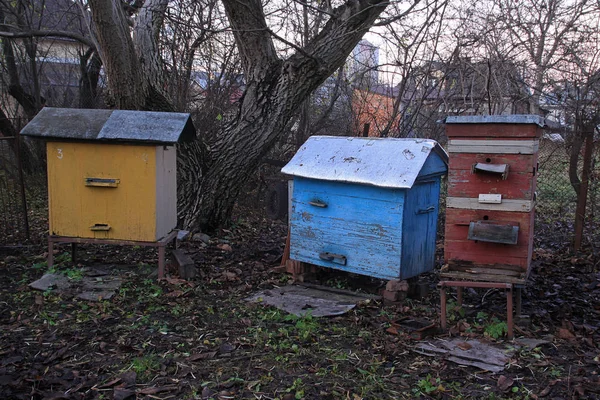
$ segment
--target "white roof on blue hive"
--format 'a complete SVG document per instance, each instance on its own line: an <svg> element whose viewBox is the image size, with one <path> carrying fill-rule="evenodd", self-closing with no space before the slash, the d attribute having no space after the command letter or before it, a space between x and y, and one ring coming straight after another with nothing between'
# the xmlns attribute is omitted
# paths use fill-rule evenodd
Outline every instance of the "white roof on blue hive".
<svg viewBox="0 0 600 400"><path fill-rule="evenodd" d="M281 171L286 174L306 178L363 184L388 188L411 188L415 182L430 155L434 154L447 164L448 155L436 141L427 139L368 138L352 137L312 136L301 147L292 159ZM445 173L445 170L437 172Z"/></svg>

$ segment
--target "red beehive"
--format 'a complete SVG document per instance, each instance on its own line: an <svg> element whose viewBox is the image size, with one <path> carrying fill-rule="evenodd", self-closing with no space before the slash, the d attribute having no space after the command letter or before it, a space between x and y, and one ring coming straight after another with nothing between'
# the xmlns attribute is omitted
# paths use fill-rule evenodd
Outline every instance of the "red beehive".
<svg viewBox="0 0 600 400"><path fill-rule="evenodd" d="M447 265L442 272L443 278L523 284L527 278L532 255L534 214L538 148L543 125L543 118L535 115L513 115L509 116L487 116L447 117L446 122L446 132L448 139L449 164L445 238L445 260Z"/></svg>

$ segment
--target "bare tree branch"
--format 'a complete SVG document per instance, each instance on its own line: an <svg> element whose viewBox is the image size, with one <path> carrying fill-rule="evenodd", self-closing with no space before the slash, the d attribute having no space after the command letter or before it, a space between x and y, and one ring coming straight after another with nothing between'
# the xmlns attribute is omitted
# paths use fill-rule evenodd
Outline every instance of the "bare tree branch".
<svg viewBox="0 0 600 400"><path fill-rule="evenodd" d="M62 31L42 30L31 30L33 31L12 32L0 31L0 37L13 38L22 38L45 37L51 37L72 39L95 49L96 47L93 41L81 35L74 33Z"/></svg>

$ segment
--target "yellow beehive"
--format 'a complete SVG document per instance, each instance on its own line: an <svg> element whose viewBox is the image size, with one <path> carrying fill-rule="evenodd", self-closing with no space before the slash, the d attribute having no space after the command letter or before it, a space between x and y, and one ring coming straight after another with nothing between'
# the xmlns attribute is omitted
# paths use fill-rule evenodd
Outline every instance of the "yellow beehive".
<svg viewBox="0 0 600 400"><path fill-rule="evenodd" d="M47 157L50 235L66 237L98 239L108 239L152 242L162 238L175 228L177 223L176 154L174 143L195 138L195 131L188 114L109 110L86 110L45 108L23 129L23 135L47 138Z"/></svg>

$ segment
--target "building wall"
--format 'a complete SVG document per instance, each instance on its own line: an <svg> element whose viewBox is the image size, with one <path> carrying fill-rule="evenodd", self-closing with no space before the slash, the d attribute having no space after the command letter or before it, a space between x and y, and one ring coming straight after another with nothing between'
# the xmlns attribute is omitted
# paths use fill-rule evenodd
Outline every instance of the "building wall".
<svg viewBox="0 0 600 400"><path fill-rule="evenodd" d="M364 133L365 124L369 124L369 132L368 136L380 137L383 130L386 128L390 121L393 121L390 130L397 129L399 120L397 115L394 118L394 98L390 96L381 94L366 90L355 89L353 92L352 107L355 120L354 127L355 135L360 136Z"/></svg>
<svg viewBox="0 0 600 400"><path fill-rule="evenodd" d="M40 94L45 101L44 105L56 107L77 107L79 102L79 89L81 73L80 68L79 54L83 54L87 48L76 41L53 39L43 39L38 42L36 58L36 72L32 71L30 64L24 56L19 57L19 69L21 85L30 93L35 94L34 82L36 75L39 83Z"/></svg>
<svg viewBox="0 0 600 400"><path fill-rule="evenodd" d="M379 64L379 48L376 46L365 40L361 40L353 50L347 62L347 71L349 79L356 84L360 84L361 80L367 84L376 84L378 81L378 73L377 68Z"/></svg>

